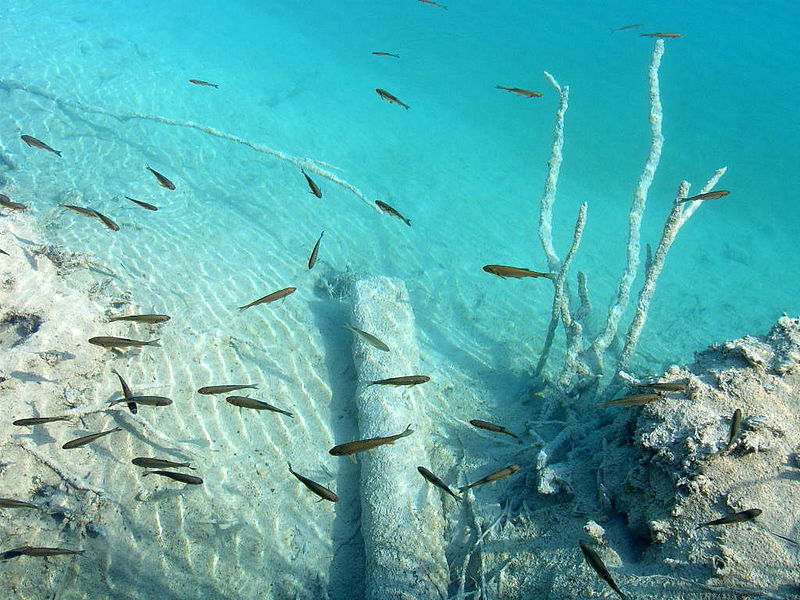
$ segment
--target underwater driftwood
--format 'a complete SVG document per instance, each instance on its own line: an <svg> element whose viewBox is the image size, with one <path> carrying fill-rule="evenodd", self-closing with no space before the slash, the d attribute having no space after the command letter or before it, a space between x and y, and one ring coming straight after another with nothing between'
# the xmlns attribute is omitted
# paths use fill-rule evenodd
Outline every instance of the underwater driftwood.
<svg viewBox="0 0 800 600"><path fill-rule="evenodd" d="M417 466L430 464L425 447L428 439L426 412L421 404L427 384L407 386L366 385L370 381L419 373L419 353L415 338L414 321L407 290L402 281L378 277L357 282L354 290L353 325L377 337L389 346L390 352L379 351L356 336L354 340L353 355L360 381L357 393L359 428L361 439L395 435L411 424L414 434L376 449L373 456L359 453L361 469L362 535L364 540L366 563L366 598L373 600L392 598L413 599L437 597L437 590L447 590L449 577L444 545L444 520L438 492L417 474Z"/></svg>
<svg viewBox="0 0 800 600"><path fill-rule="evenodd" d="M585 220L586 205L582 205L567 258L562 263L555 251L552 239L552 214L562 157L565 113L568 107L569 86L560 86L548 72L543 74L559 93L559 103L556 113L554 136L543 195L540 201L539 236L551 272L557 272L551 320L535 373L536 377L542 377L559 321L563 324L566 336L566 358L557 382L560 391L576 394L589 382L596 382L604 376L606 354L619 329L621 319L628 305L633 282L637 274L640 260L640 229L648 193L658 166L664 141L661 127L663 116L660 94L658 72L664 51L664 40L658 39L655 43L648 72L650 105L649 116L651 136L649 153L635 190L630 211L625 265L614 297L609 307L604 327L586 348L584 344L584 329L591 307L585 273L579 273L577 282L578 298L574 317L571 312L572 299L567 279L567 269L579 243ZM624 347L617 360L615 373L624 369L632 356L643 327L659 274L663 268L666 255L680 228L697 209L702 201L681 202L688 192L689 183L682 182L655 253L645 264L644 282L639 293L635 314L624 338ZM725 171L722 167L704 186L701 193L711 190Z"/></svg>

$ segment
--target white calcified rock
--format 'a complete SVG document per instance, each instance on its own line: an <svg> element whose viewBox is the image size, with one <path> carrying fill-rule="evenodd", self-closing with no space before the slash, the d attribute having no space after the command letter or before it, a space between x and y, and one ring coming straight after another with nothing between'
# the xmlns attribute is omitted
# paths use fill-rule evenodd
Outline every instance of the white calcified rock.
<svg viewBox="0 0 800 600"><path fill-rule="evenodd" d="M588 536L597 543L601 545L605 543L604 537L605 535L605 529L594 521L590 520L584 525L583 529L587 536Z"/></svg>
<svg viewBox="0 0 800 600"><path fill-rule="evenodd" d="M416 466L430 464L425 444L430 439L423 401L434 381L420 386L400 387L358 385L357 398L359 426L361 438L381 437L402 432L409 423L413 423L413 434L390 445L376 449L374 456L359 454L361 473L362 534L364 540L367 578L366 597L373 600L392 598L411 600L430 597L432 583L440 589L447 589L449 577L444 545L444 520L438 491L416 475ZM354 336L353 355L361 382L401 375L419 374L419 352L416 343L414 321L407 290L402 281L377 277L356 282L354 289L353 325L391 344L392 352L381 352Z"/></svg>

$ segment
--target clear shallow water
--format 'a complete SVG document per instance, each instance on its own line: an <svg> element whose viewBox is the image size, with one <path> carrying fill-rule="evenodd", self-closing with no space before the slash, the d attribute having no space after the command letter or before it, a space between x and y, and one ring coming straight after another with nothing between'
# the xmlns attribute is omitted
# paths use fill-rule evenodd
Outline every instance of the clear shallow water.
<svg viewBox="0 0 800 600"><path fill-rule="evenodd" d="M323 293L359 276L385 275L404 279L410 291L425 370L453 387L437 411L457 406L462 419L475 407L523 416L528 409L513 402L524 390L550 315L548 282L499 280L479 270L487 262L543 269L545 262L535 230L557 98L540 73L545 69L572 90L554 227L557 246L563 256L579 202L589 201L588 222L574 268L588 273L596 321L601 322L623 264L629 202L648 148L646 71L653 43L638 31L681 31L685 38L668 41L660 75L666 144L645 217L642 241L655 243L680 179L699 187L721 165L729 168L719 187L732 190L730 197L703 205L681 232L666 262L634 365L643 374L691 358L692 351L726 338L765 331L780 313L798 313L798 217L794 196L799 149L793 129L798 83L790 49L800 16L791 3L711 3L509 3L488 9L484 3L449 3L448 11L408 2L306 2L301 6L254 3L137 3L133 8L74 2L8 2L0 24L1 78L45 91L1 90L0 149L18 168L4 171L5 193L29 205L53 242L94 255L118 275L113 291L128 291L142 309L167 312L175 318L161 333L169 353L125 366L172 393L183 393L217 379L256 378L304 416L302 433L233 422L218 406L195 406L178 416L181 435L190 440L201 423L203 440L223 440L218 475L226 478L242 426L252 446L272 445L276 464L292 455L292 435L326 448L356 431L347 399L356 384L340 375L349 368L349 337L339 328L348 311ZM200 131L144 119L120 120L52 102L59 97L118 114L139 113L205 125L299 157L326 161L333 172L375 198L384 199L413 221L410 228L373 210L352 194L316 176L325 197L311 197L296 166ZM92 206L115 219L123 229L116 234L55 207L59 201ZM235 307L290 284L299 291L278 307L239 313ZM64 152L64 160L23 146L19 133L35 135ZM527 100L494 89L496 84L540 90L544 97ZM309 273L304 263L321 230L325 232L318 266ZM144 170L146 163L174 180L177 191L165 191ZM412 107L407 111L379 100L373 88L386 88ZM158 213L144 212L121 198L124 194L159 205ZM330 567L317 547L312 578ZM612 27L641 22L643 29L609 34ZM216 82L220 89L192 86L190 77ZM375 50L400 53L400 60L370 55ZM326 529L318 537L323 548L335 534ZM324 473L311 451L308 464ZM256 459L239 467L244 478Z"/></svg>

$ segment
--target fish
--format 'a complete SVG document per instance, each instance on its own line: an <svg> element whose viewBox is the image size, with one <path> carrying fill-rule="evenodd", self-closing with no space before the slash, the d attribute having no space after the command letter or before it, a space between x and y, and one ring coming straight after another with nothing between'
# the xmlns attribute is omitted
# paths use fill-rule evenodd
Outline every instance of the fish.
<svg viewBox="0 0 800 600"><path fill-rule="evenodd" d="M38 505L28 502L14 499L6 498L0 498L0 508L40 508Z"/></svg>
<svg viewBox="0 0 800 600"><path fill-rule="evenodd" d="M444 491L451 496L457 501L461 501L463 499L456 494L440 479L429 470L422 466L418 466L417 470L428 482Z"/></svg>
<svg viewBox="0 0 800 600"><path fill-rule="evenodd" d="M395 104L401 106L407 110L411 107L401 101L396 97L390 93L380 88L376 88L375 90L380 97L385 100L392 104Z"/></svg>
<svg viewBox="0 0 800 600"><path fill-rule="evenodd" d="M599 406L640 406L648 404L664 397L660 394L656 393L645 393L643 394L635 394L615 399L600 403Z"/></svg>
<svg viewBox="0 0 800 600"><path fill-rule="evenodd" d="M447 7L432 0L417 0L421 3L445 9L447 9Z"/></svg>
<svg viewBox="0 0 800 600"><path fill-rule="evenodd" d="M0 194L0 206L13 210L27 210L27 206L20 203L15 202L11 201L9 197L3 194Z"/></svg>
<svg viewBox="0 0 800 600"><path fill-rule="evenodd" d="M301 172L305 178L310 192L318 198L322 199L322 194L321 190L318 186L308 175L301 167Z"/></svg>
<svg viewBox="0 0 800 600"><path fill-rule="evenodd" d="M373 51L372 53L373 55L400 58L399 54L392 53L379 51Z"/></svg>
<svg viewBox="0 0 800 600"><path fill-rule="evenodd" d="M98 211L94 211L97 218L109 229L113 231L119 231L120 227L113 221Z"/></svg>
<svg viewBox="0 0 800 600"><path fill-rule="evenodd" d="M401 386L403 385L412 386L427 382L430 380L430 376L420 375L411 375L407 376L403 376L390 378L379 380L369 381L366 385L386 385Z"/></svg>
<svg viewBox="0 0 800 600"><path fill-rule="evenodd" d="M343 326L353 332L370 345L382 351L388 352L390 349L385 343L373 335L360 329L356 328L349 324L345 323Z"/></svg>
<svg viewBox="0 0 800 600"><path fill-rule="evenodd" d="M201 80L194 79L190 79L189 82L197 85L218 88L218 84L215 84L211 83Z"/></svg>
<svg viewBox="0 0 800 600"><path fill-rule="evenodd" d="M122 388L124 399L128 400L127 405L129 411L133 414L137 414L138 408L136 402L134 402L129 400L132 395L131 391L127 383L118 371L111 369L117 376L120 382Z"/></svg>
<svg viewBox="0 0 800 600"><path fill-rule="evenodd" d="M43 417L29 418L19 419L12 422L12 425L19 426L33 426L40 425L53 422L62 421L67 421L71 419L66 416L57 416L55 417Z"/></svg>
<svg viewBox="0 0 800 600"><path fill-rule="evenodd" d="M528 269L501 265L490 264L482 267L482 270L488 273L493 274L505 279L507 277L515 278L519 279L525 277L539 278L542 277L550 279L555 279L555 273L550 273L533 271Z"/></svg>
<svg viewBox="0 0 800 600"><path fill-rule="evenodd" d="M674 382L653 382L655 383L643 384L640 387L653 389L654 390L665 392L677 392L686 391L688 388L688 384L684 383Z"/></svg>
<svg viewBox="0 0 800 600"><path fill-rule="evenodd" d="M22 135L21 137L22 141L26 143L30 147L34 147L42 149L58 155L60 157L62 156L61 151L55 150L45 143L38 139L29 135Z"/></svg>
<svg viewBox="0 0 800 600"><path fill-rule="evenodd" d="M290 412L283 410L264 402L244 396L230 396L225 398L227 402L235 406L242 408L248 408L258 410L267 410L280 413L288 416L294 418L294 415Z"/></svg>
<svg viewBox="0 0 800 600"><path fill-rule="evenodd" d="M379 209L388 215L393 216L399 219L404 222L409 226L411 226L411 221L403 216L395 209L391 206L377 199L375 202Z"/></svg>
<svg viewBox="0 0 800 600"><path fill-rule="evenodd" d="M475 420L470 420L470 424L478 428L494 432L501 433L508 435L516 439L521 442L521 438L512 432L505 428L505 427L488 422L480 420L474 419Z"/></svg>
<svg viewBox="0 0 800 600"><path fill-rule="evenodd" d="M353 441L335 446L329 450L329 454L336 456L340 456L351 455L360 452L369 451L381 445L392 444L399 439L410 435L414 433L410 423L403 432L395 435L384 437L379 437Z"/></svg>
<svg viewBox="0 0 800 600"><path fill-rule="evenodd" d="M648 33L640 34L641 37L668 38L681 38L683 34L677 33L667 33L657 32L655 33Z"/></svg>
<svg viewBox="0 0 800 600"><path fill-rule="evenodd" d="M696 195L691 197L679 199L677 202L678 204L692 201L699 201L713 199L717 199L726 196L730 194L730 192L726 190L718 190Z"/></svg>
<svg viewBox="0 0 800 600"><path fill-rule="evenodd" d="M249 388L253 389L257 388L257 384L230 384L228 385L206 386L197 390L198 394L209 395L228 393L232 391Z"/></svg>
<svg viewBox="0 0 800 600"><path fill-rule="evenodd" d="M170 190L175 190L176 188L174 184L170 180L160 173L154 170L148 166L146 167L156 178L160 186Z"/></svg>
<svg viewBox="0 0 800 600"><path fill-rule="evenodd" d="M129 315L110 318L108 322L123 321L129 321L139 323L154 324L169 321L171 317L167 315L157 314L143 314L139 315Z"/></svg>
<svg viewBox="0 0 800 600"><path fill-rule="evenodd" d="M520 469L520 465L516 464L512 464L485 477L473 483L458 489L462 493L474 487L478 486L504 478L515 473Z"/></svg>
<svg viewBox="0 0 800 600"><path fill-rule="evenodd" d="M696 529L708 526L723 525L744 522L751 520L759 516L763 511L760 509L755 508L734 513L730 515L704 523L696 527Z"/></svg>
<svg viewBox="0 0 800 600"><path fill-rule="evenodd" d="M94 441L111 433L123 430L119 427L115 427L115 428L102 432L87 435L69 441L62 445L62 449L70 449L82 447Z"/></svg>
<svg viewBox="0 0 800 600"><path fill-rule="evenodd" d="M152 474L156 474L167 477L179 482L187 484L196 485L203 484L203 479L199 477L179 472L159 470L154 470L152 471L147 471L142 475L145 476Z"/></svg>
<svg viewBox="0 0 800 600"><path fill-rule="evenodd" d="M599 555L592 547L582 540L580 540L579 545L587 562L595 571L612 589L622 600L628 600L628 596L622 592L614 581Z"/></svg>
<svg viewBox="0 0 800 600"><path fill-rule="evenodd" d="M109 336L99 336L88 339L89 343L107 348L121 348L134 347L153 346L160 347L159 339L147 341L142 341L124 338Z"/></svg>
<svg viewBox="0 0 800 600"><path fill-rule="evenodd" d="M629 30L636 29L642 26L644 24L630 24L632 25L628 25L615 28L611 29L611 33L613 33L619 31Z"/></svg>
<svg viewBox="0 0 800 600"><path fill-rule="evenodd" d="M133 395L126 398L113 401L109 404L114 405L123 402L131 402L147 406L167 406L172 404L173 402L170 398L158 396L142 395Z"/></svg>
<svg viewBox="0 0 800 600"><path fill-rule="evenodd" d="M64 204L59 204L59 206L66 208L84 216L94 218L98 218L98 214L95 210L74 205Z"/></svg>
<svg viewBox="0 0 800 600"><path fill-rule="evenodd" d="M246 305L238 307L240 310L244 310L253 306L261 304L268 304L283 298L291 294L296 291L296 287L287 287L262 297Z"/></svg>
<svg viewBox="0 0 800 600"><path fill-rule="evenodd" d="M324 234L324 230L320 235L318 239L313 248L308 260L308 270L312 269L315 264L317 260L320 243L322 238Z"/></svg>
<svg viewBox="0 0 800 600"><path fill-rule="evenodd" d="M125 198L134 203L148 210L153 211L157 211L158 209L159 208L154 205L125 196Z"/></svg>
<svg viewBox="0 0 800 600"><path fill-rule="evenodd" d="M291 463L288 463L289 471L293 475L310 490L322 499L334 502L338 502L338 496L333 491L310 479L299 474L292 469Z"/></svg>
<svg viewBox="0 0 800 600"><path fill-rule="evenodd" d="M176 462L164 459L145 457L137 457L131 460L131 463L137 466L144 468L154 469L171 467L174 468L179 468L183 467L195 470L195 468L191 466L189 462Z"/></svg>
<svg viewBox="0 0 800 600"><path fill-rule="evenodd" d="M737 408L734 412L732 418L729 432L729 436L727 445L723 451L726 452L731 449L734 445L734 441L738 434L740 429L742 418L742 413L741 409Z"/></svg>
<svg viewBox="0 0 800 600"><path fill-rule="evenodd" d="M43 557L74 554L83 554L84 550L77 550L49 547L41 547L23 546L0 553L0 560L6 560L23 555Z"/></svg>
<svg viewBox="0 0 800 600"><path fill-rule="evenodd" d="M498 85L497 84L496 88L502 90L507 91L519 96L529 98L542 97L542 93L525 89L517 88L511 88Z"/></svg>

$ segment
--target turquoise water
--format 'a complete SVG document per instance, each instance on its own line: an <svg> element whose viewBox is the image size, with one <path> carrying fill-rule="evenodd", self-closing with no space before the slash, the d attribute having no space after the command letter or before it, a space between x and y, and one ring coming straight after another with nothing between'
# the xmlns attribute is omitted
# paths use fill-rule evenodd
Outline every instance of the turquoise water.
<svg viewBox="0 0 800 600"><path fill-rule="evenodd" d="M505 411L522 418L527 408L513 404L528 387L550 315L551 286L546 280L500 280L480 270L487 262L547 270L537 235L538 210L558 97L541 74L546 70L571 91L564 155L553 226L557 250L565 254L579 203L589 202L587 226L573 268L588 273L594 326L601 324L624 263L628 207L648 149L647 69L654 41L639 32L679 31L684 38L667 41L660 76L666 141L642 227L643 242L655 244L679 182L686 178L698 190L717 167L729 167L718 188L731 190L730 197L705 203L681 231L667 260L632 369L642 376L691 359L693 351L730 337L764 333L781 313L800 313L798 182L798 80L793 51L800 12L791 2L625 2L447 2L447 11L417 2L32 2L5 0L0 26L0 150L6 158L0 191L27 205L51 242L89 254L115 274L109 294L129 293L139 308L173 314L157 364L128 364L173 391L232 377L262 377L300 412L307 436L324 435L319 447L356 433L347 404L355 383L338 377L350 368L348 333L341 331L350 281L381 274L405 281L416 317L423 370L452 384L453 405ZM295 507L291 516L275 514L255 525L256 531L286 530L287 522L314 537L307 570L272 579L275 598L314 588L320 572L335 590L360 583L358 551L344 557L331 549L350 535L342 518L334 526ZM324 198L311 196L297 165L228 139L164 120L207 127L298 158L306 157L362 191L369 202L314 173ZM206 440L227 439L225 458L241 445L224 413L198 408L176 418L187 440L201 426ZM306 544L293 539L267 552L245 532L234 562L263 568L288 548L302 555ZM247 443L260 448L268 441L281 464L297 431L264 434L260 429L246 433ZM239 314L236 307L290 284L299 291L276 308ZM57 208L59 202L93 207L120 223L119 233ZM371 199L385 200L413 222L410 228L370 207ZM18 135L31 134L63 152L63 159L24 146ZM219 480L249 475L254 465L221 462ZM124 570L110 569L111 588L131 595ZM176 182L175 192L160 188L144 166L151 166ZM496 85L539 90L542 98L525 99L496 89ZM408 111L379 99L374 88L386 89L411 106ZM219 538L213 565L225 579L226 541ZM319 264L308 272L307 255L323 229ZM255 597L256 582L248 580L225 597ZM125 195L160 206L153 214L130 204ZM188 571L198 578L208 564L188 561ZM642 29L610 33L611 28L642 22ZM246 515L258 511L256 500L242 500ZM217 83L219 88L192 86L192 78ZM373 56L372 51L398 52L400 58ZM218 583L209 583L209 597L223 593ZM308 456L306 466L325 472ZM340 509L354 521L356 509Z"/></svg>

